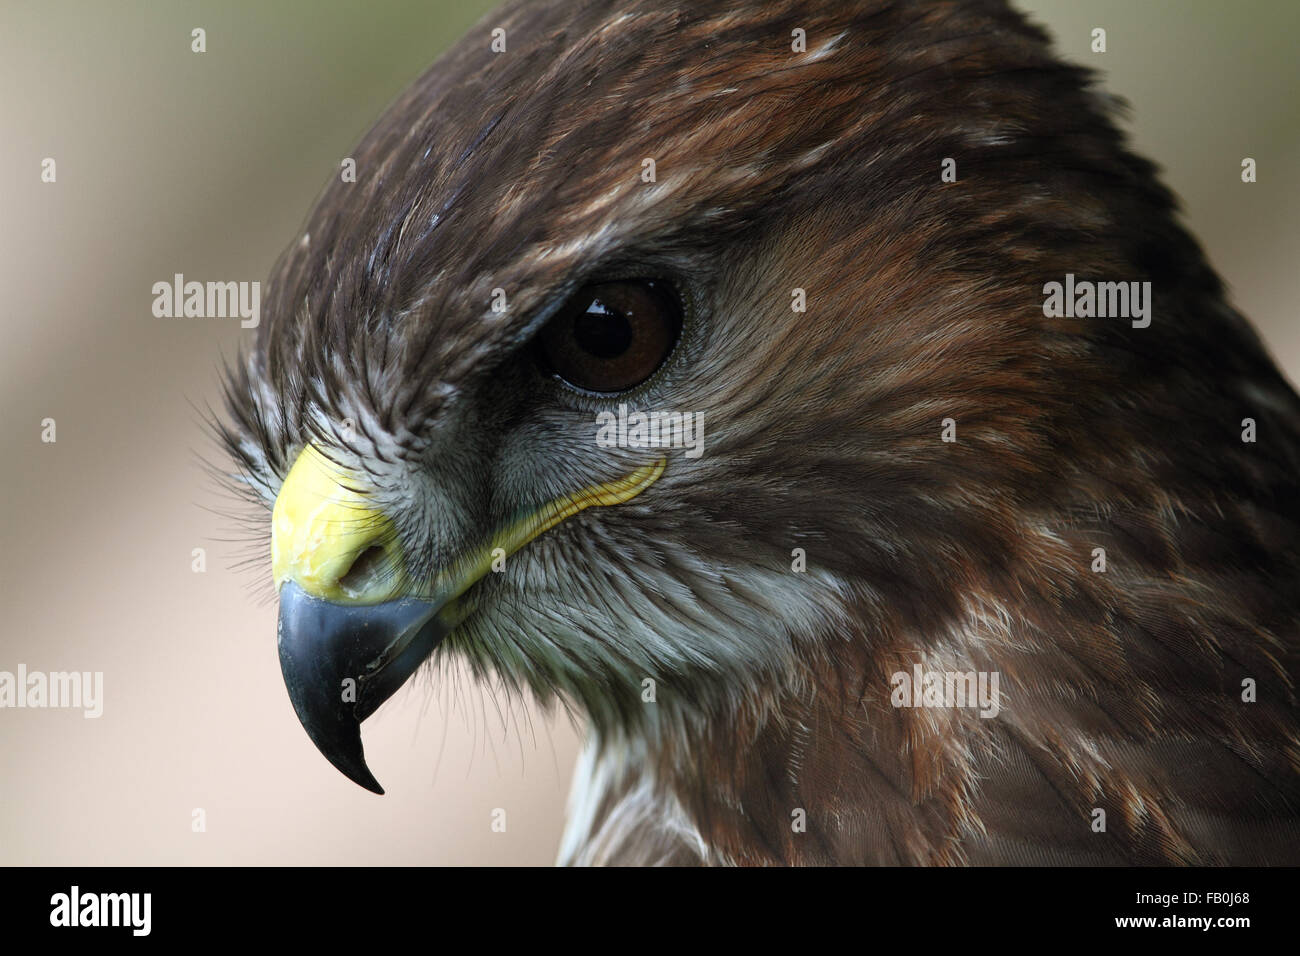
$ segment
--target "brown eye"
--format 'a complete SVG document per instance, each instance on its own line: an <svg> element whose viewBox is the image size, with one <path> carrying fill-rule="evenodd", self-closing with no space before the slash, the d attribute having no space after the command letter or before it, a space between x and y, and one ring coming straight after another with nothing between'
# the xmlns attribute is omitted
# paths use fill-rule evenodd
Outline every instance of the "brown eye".
<svg viewBox="0 0 1300 956"><path fill-rule="evenodd" d="M571 298L540 333L537 340L543 361L556 375L575 387L598 392L620 392L644 382L662 365L674 347L681 327L682 309L674 290L665 282L650 280L624 280L587 285Z"/></svg>

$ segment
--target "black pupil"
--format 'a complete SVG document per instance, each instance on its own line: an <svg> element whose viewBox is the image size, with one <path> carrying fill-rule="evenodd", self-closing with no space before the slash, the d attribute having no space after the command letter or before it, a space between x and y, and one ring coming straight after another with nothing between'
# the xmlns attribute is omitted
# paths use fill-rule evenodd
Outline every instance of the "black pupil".
<svg viewBox="0 0 1300 956"><path fill-rule="evenodd" d="M590 354L602 359L614 358L624 353L632 345L633 331L627 315L609 308L598 299L593 299L586 311L575 317L574 324L574 338L579 347Z"/></svg>

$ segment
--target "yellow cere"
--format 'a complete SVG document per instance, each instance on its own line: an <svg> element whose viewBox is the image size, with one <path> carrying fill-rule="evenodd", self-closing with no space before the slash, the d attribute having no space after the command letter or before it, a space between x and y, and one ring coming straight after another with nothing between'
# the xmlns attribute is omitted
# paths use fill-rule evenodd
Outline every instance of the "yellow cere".
<svg viewBox="0 0 1300 956"><path fill-rule="evenodd" d="M390 575L388 593L356 593L339 584L359 555L372 545L395 550L396 536L392 520L368 505L365 497L353 489L358 482L323 455L314 445L307 445L291 469L277 497L272 514L272 569L277 590L286 580L293 580L306 592L322 599L350 603L373 603L394 597L393 588L400 583Z"/></svg>
<svg viewBox="0 0 1300 956"><path fill-rule="evenodd" d="M290 579L315 597L342 603L367 604L403 596L403 574L389 574L357 591L340 584L358 556L370 547L382 547L388 566L401 568L394 525L390 519L367 504L365 496L352 489L358 481L322 455L314 446L308 445L290 470L273 509L272 560L276 588ZM659 479L667 465L662 458L618 479L562 496L497 531L486 545L474 550L438 574L433 595L412 595L442 602L455 600L491 569L495 550L510 555L544 532L589 507L617 505L629 501Z"/></svg>

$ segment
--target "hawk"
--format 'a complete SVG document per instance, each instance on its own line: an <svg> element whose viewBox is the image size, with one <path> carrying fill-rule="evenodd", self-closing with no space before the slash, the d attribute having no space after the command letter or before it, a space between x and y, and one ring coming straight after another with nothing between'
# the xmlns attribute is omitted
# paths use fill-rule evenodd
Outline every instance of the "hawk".
<svg viewBox="0 0 1300 956"><path fill-rule="evenodd" d="M578 864L1272 864L1300 862L1300 755L1295 684L1300 593L1300 401L1226 294L1151 163L1130 152L1089 72L1057 60L1045 33L999 0L691 0L596 0L568 5L513 1L490 15L396 101L355 149L356 181L333 181L274 271L255 344L230 366L222 437L269 534L283 674L298 717L321 752L357 784L382 793L364 760L359 724L424 665L455 657L508 690L573 709L589 726L559 861Z"/></svg>

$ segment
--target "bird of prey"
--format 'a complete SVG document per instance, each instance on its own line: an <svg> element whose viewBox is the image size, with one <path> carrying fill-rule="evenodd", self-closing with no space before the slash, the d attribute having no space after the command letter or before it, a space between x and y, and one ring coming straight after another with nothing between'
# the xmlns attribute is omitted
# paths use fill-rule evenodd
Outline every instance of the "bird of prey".
<svg viewBox="0 0 1300 956"><path fill-rule="evenodd" d="M1300 755L1295 684L1300 603L1300 401L1226 294L1151 163L1131 153L1090 73L1057 59L1044 32L999 0L594 0L557 5L529 0L496 10L397 99L351 155L357 174L333 181L273 272L255 345L231 364L223 438L269 529L283 674L298 716L321 752L357 784L382 793L364 760L359 725L420 668L455 658L508 689L580 713L590 735L576 775L559 862L577 864L1272 864L1300 862Z"/></svg>

